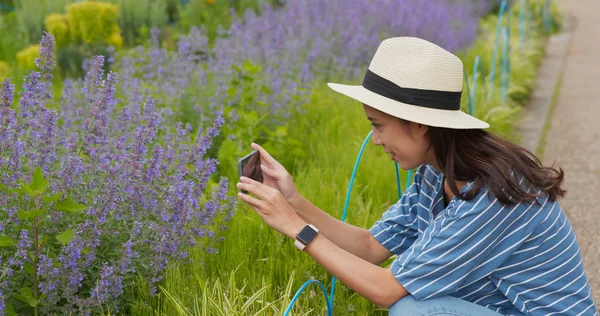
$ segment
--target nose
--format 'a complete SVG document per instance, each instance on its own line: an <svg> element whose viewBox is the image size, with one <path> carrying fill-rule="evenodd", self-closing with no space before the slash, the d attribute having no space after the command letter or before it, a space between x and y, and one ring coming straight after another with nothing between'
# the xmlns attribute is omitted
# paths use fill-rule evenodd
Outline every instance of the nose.
<svg viewBox="0 0 600 316"><path fill-rule="evenodd" d="M374 131L372 135L372 140L375 145L382 145L382 142L378 132L376 131Z"/></svg>

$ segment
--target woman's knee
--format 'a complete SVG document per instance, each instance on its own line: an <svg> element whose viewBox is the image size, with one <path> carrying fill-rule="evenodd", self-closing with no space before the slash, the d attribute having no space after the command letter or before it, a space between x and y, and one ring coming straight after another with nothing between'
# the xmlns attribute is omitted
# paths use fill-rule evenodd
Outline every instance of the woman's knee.
<svg viewBox="0 0 600 316"><path fill-rule="evenodd" d="M411 294L402 298L392 305L389 309L389 316L412 315L424 315L424 304L421 302L415 299Z"/></svg>
<svg viewBox="0 0 600 316"><path fill-rule="evenodd" d="M496 316L500 315L482 306L472 303L450 296L446 296L419 301L411 295L408 295L399 300L389 308L389 316L399 316L403 315L418 316L428 316L433 315L440 316L444 315L463 316Z"/></svg>

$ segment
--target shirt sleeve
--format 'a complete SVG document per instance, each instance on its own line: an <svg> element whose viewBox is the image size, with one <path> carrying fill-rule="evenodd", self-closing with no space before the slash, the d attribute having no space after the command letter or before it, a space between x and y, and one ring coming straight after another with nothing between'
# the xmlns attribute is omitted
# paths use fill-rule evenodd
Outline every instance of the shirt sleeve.
<svg viewBox="0 0 600 316"><path fill-rule="evenodd" d="M416 207L418 203L423 168L421 166L415 174L413 183L404 193L398 202L392 206L383 214L382 218L375 223L369 231L379 243L391 252L398 255L402 253L411 246L417 237L418 232Z"/></svg>
<svg viewBox="0 0 600 316"><path fill-rule="evenodd" d="M504 206L496 199L489 196L485 187L480 194L471 201L454 200L423 232L410 248L394 260L390 268L399 283L414 297L419 300L445 296L458 290L461 286L488 276L507 259L520 246L533 230L540 213L541 208L534 203L521 203L511 206Z"/></svg>

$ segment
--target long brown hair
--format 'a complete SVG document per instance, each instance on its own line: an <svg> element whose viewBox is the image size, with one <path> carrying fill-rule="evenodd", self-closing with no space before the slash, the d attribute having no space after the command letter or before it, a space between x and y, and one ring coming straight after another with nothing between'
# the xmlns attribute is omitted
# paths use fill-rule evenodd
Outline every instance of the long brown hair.
<svg viewBox="0 0 600 316"><path fill-rule="evenodd" d="M481 129L453 129L434 127L429 127L427 134L436 155L436 160L447 180L449 187L454 195L463 200L470 200L479 194L485 184L492 195L505 205L513 205L520 202L535 201L540 195L547 194L550 201L555 201L558 196L563 196L567 192L560 187L565 178L562 168L544 167L538 158L528 150ZM456 181L474 181L470 190L462 194L456 185ZM519 185L519 177L514 174L523 176L524 185ZM527 188L533 188L537 189L531 193L527 192ZM537 195L536 190L542 191Z"/></svg>

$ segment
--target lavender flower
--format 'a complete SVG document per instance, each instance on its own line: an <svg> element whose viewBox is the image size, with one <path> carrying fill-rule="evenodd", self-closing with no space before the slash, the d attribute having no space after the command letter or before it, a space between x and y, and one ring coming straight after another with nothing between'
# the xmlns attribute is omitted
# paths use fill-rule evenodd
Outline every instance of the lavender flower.
<svg viewBox="0 0 600 316"><path fill-rule="evenodd" d="M5 314L6 306L6 302L5 298L1 289L0 290L0 316L4 316Z"/></svg>
<svg viewBox="0 0 600 316"><path fill-rule="evenodd" d="M45 73L49 73L54 70L55 66L56 66L56 62L53 55L54 53L54 48L55 44L53 36L46 32L45 31L40 42L40 58L35 58L35 63L41 71ZM53 77L49 76L44 79L49 80Z"/></svg>
<svg viewBox="0 0 600 316"><path fill-rule="evenodd" d="M28 258L27 251L31 246L31 241L28 235L28 231L26 230L21 230L21 232L19 236L19 243L17 247L16 258L17 259L21 269L23 269L25 261L26 262L28 262Z"/></svg>
<svg viewBox="0 0 600 316"><path fill-rule="evenodd" d="M14 92L15 86L11 83L11 79L7 78L6 80L5 78L0 89L0 107L5 108L11 107L13 100L14 96Z"/></svg>
<svg viewBox="0 0 600 316"><path fill-rule="evenodd" d="M39 258L38 267L37 273L41 278L39 285L40 292L47 295L47 303L54 303L57 297L56 297L59 284L58 283L58 279L60 272L59 268L54 267L52 259L43 254L41 254Z"/></svg>

